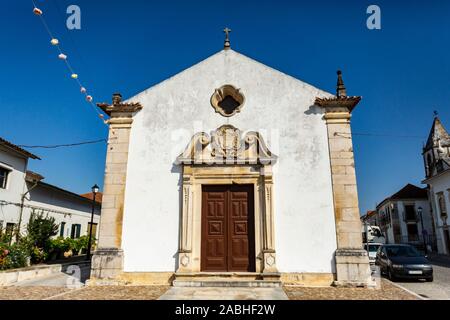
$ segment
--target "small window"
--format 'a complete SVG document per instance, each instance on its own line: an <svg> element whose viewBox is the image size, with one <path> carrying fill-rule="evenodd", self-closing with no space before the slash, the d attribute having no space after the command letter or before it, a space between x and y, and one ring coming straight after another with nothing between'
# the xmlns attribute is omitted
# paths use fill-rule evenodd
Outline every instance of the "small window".
<svg viewBox="0 0 450 320"><path fill-rule="evenodd" d="M416 219L416 214L414 205L405 205L405 220L408 221L415 221Z"/></svg>
<svg viewBox="0 0 450 320"><path fill-rule="evenodd" d="M96 237L97 229L97 223L93 223L92 226L92 236L95 237ZM90 227L91 223L89 221L87 230L87 234L89 237Z"/></svg>
<svg viewBox="0 0 450 320"><path fill-rule="evenodd" d="M81 225L79 224L72 224L71 231L71 238L74 239L79 238L80 236L81 229Z"/></svg>
<svg viewBox="0 0 450 320"><path fill-rule="evenodd" d="M66 222L61 222L60 227L60 237L64 237L64 234Z"/></svg>
<svg viewBox="0 0 450 320"><path fill-rule="evenodd" d="M14 231L15 223L7 223L6 226L5 230L5 234L8 236L12 236Z"/></svg>
<svg viewBox="0 0 450 320"><path fill-rule="evenodd" d="M222 115L228 117L232 116L240 111L245 100L245 98L240 90L231 85L225 85L215 90L215 91L211 98L211 103L215 110Z"/></svg>
<svg viewBox="0 0 450 320"><path fill-rule="evenodd" d="M9 177L10 170L6 169L2 167L0 167L0 188L2 189L6 189L7 185L8 175Z"/></svg>

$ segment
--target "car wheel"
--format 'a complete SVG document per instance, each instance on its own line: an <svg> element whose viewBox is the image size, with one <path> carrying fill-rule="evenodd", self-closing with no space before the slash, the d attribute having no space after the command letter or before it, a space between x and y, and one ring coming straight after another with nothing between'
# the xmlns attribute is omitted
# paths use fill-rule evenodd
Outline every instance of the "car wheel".
<svg viewBox="0 0 450 320"><path fill-rule="evenodd" d="M432 275L431 277L427 278L426 277L426 282L433 282L434 279Z"/></svg>
<svg viewBox="0 0 450 320"><path fill-rule="evenodd" d="M380 273L381 275L385 275L385 271L383 267L381 265L380 268Z"/></svg>
<svg viewBox="0 0 450 320"><path fill-rule="evenodd" d="M396 277L394 275L391 271L392 270L388 269L388 276L389 280L394 282L396 281Z"/></svg>

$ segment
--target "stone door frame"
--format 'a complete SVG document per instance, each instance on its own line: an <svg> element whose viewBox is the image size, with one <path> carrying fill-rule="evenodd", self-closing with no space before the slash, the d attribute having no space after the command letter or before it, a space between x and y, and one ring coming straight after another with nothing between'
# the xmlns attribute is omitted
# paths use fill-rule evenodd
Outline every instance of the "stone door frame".
<svg viewBox="0 0 450 320"><path fill-rule="evenodd" d="M250 184L254 186L255 260L255 267L256 273L273 273L278 272L276 266L276 255L274 244L274 233L273 198L272 165L188 165L184 164L183 168L182 191L182 209L180 223L180 237L177 274L201 272L201 229L202 207L202 185Z"/></svg>

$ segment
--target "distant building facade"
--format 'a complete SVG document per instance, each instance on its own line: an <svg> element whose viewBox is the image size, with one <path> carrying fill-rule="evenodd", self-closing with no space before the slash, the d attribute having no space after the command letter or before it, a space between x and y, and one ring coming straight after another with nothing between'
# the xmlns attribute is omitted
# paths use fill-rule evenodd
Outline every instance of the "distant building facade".
<svg viewBox="0 0 450 320"><path fill-rule="evenodd" d="M425 173L426 177L422 183L427 184L429 191L429 196L436 230L438 253L450 255L450 232L448 216L448 211L450 207L450 136L438 117L436 115L428 138L422 153L424 159Z"/></svg>
<svg viewBox="0 0 450 320"><path fill-rule="evenodd" d="M24 233L31 214L44 214L55 218L55 222L59 225L58 236L77 238L88 233L90 223L93 201L85 195L80 195L43 182L44 177L27 169L29 159L40 159L37 156L5 140L0 138L0 228L3 232L12 233L20 227L20 232ZM101 206L101 202L96 198L94 213L93 234L96 235Z"/></svg>
<svg viewBox="0 0 450 320"><path fill-rule="evenodd" d="M367 211L367 213L361 217L361 220L363 224L367 223L368 225L373 226L378 226L378 218L377 211L373 210L369 210L371 211Z"/></svg>
<svg viewBox="0 0 450 320"><path fill-rule="evenodd" d="M428 199L428 191L424 188L420 188L411 184L408 184L397 192L384 200L376 206L376 221L386 239L386 243L392 244L397 243L406 243L414 245L418 247L423 247L425 242L430 250L436 251L436 240L431 209Z"/></svg>

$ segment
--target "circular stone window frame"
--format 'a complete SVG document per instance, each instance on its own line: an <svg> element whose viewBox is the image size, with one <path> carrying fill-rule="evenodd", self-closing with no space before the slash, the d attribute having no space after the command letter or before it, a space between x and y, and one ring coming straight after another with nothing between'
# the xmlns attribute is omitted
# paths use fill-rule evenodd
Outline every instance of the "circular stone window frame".
<svg viewBox="0 0 450 320"><path fill-rule="evenodd" d="M225 84L219 88L215 89L215 91L211 97L210 101L212 106L215 110L215 112L220 114L225 117L230 117L240 112L245 102L245 97L238 88L230 84ZM232 113L226 113L224 109L219 104L226 96L231 96L235 101L240 104L234 109Z"/></svg>

